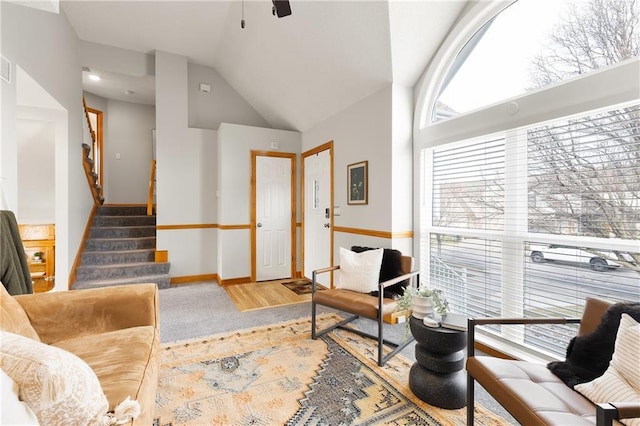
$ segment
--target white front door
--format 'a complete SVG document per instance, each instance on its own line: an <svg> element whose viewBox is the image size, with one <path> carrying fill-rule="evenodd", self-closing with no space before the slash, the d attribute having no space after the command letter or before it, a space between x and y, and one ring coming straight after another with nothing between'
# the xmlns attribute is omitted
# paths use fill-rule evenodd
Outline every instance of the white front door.
<svg viewBox="0 0 640 426"><path fill-rule="evenodd" d="M331 199L332 187L330 150L327 149L316 154L304 157L304 221L305 225L304 248L304 275L311 279L313 270L331 266L331 254L332 212ZM326 273L318 276L318 282L326 286L330 285L330 274Z"/></svg>
<svg viewBox="0 0 640 426"><path fill-rule="evenodd" d="M259 156L256 159L256 281L272 280L291 277L291 225L292 217L291 194L291 183L292 163L290 158Z"/></svg>

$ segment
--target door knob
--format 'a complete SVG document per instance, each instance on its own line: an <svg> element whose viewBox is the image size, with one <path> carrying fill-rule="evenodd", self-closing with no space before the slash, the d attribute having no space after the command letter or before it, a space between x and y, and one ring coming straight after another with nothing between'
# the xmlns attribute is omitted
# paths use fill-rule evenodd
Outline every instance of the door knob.
<svg viewBox="0 0 640 426"><path fill-rule="evenodd" d="M257 223L257 225L255 225L259 228L262 227L262 223Z"/></svg>

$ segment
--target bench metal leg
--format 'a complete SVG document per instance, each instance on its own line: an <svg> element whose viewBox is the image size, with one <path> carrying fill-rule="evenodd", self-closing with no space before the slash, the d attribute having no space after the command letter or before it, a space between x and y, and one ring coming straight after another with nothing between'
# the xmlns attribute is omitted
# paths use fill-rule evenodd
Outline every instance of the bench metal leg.
<svg viewBox="0 0 640 426"><path fill-rule="evenodd" d="M312 301L311 308L311 331L312 339L315 340L316 338L316 303Z"/></svg>
<svg viewBox="0 0 640 426"><path fill-rule="evenodd" d="M467 426L473 426L474 422L474 385L475 379L467 372Z"/></svg>
<svg viewBox="0 0 640 426"><path fill-rule="evenodd" d="M386 362L403 349L414 340L413 336L409 336L406 340L401 343L394 342L383 338L381 334L375 335L365 332L361 330L349 327L344 327L344 325L359 317L355 316L337 324L326 330L322 330L322 334L336 328L340 328L366 338L374 339L378 344L378 356L377 362L379 366L383 366ZM394 349L384 357L383 355L383 350L385 345Z"/></svg>
<svg viewBox="0 0 640 426"><path fill-rule="evenodd" d="M617 408L608 403L600 403L596 405L596 421L598 426L610 426L613 424L613 420L618 418Z"/></svg>
<svg viewBox="0 0 640 426"><path fill-rule="evenodd" d="M315 322L312 316L312 339L315 339L337 328L342 328L346 330L353 331L354 329L343 327L345 325L360 317L357 315L353 315L342 321L332 325L324 329L319 331L315 331Z"/></svg>
<svg viewBox="0 0 640 426"><path fill-rule="evenodd" d="M387 341L384 342L388 346L395 346L395 348L384 357L380 358L380 353L379 355L378 366L384 366L384 364L399 352L405 348L409 344L415 340L412 335L403 342L399 344ZM382 349L379 349L379 352L382 353Z"/></svg>

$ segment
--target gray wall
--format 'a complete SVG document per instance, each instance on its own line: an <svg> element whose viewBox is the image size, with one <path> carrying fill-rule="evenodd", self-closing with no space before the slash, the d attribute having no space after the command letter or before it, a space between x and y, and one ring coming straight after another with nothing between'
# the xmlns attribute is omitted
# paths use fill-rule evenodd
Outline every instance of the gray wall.
<svg viewBox="0 0 640 426"><path fill-rule="evenodd" d="M222 122L260 127L271 127L265 119L212 68L188 62L188 127L217 130ZM207 93L202 92L198 89L201 83L211 85L211 92Z"/></svg>
<svg viewBox="0 0 640 426"><path fill-rule="evenodd" d="M16 136L18 147L18 218L20 223L43 224L55 223L55 145L56 141L55 132L55 123L31 119L18 119L16 126Z"/></svg>
<svg viewBox="0 0 640 426"><path fill-rule="evenodd" d="M218 220L220 225L249 225L251 208L251 150L269 151L272 142L277 142L281 152L298 154L296 167L297 173L296 179L297 183L296 194L300 194L300 169L299 158L301 143L301 134L297 132L236 125L223 123L218 133L218 189L217 193L218 207ZM251 231L247 226L246 229L219 229L218 234L218 273L223 280L251 276L251 246L250 241ZM298 207L296 220L300 221L300 195L296 197ZM301 249L298 245L297 259Z"/></svg>
<svg viewBox="0 0 640 426"><path fill-rule="evenodd" d="M169 250L173 276L193 276L217 273L225 280L249 274L247 229L238 230L244 235L236 240L235 230L220 232L212 224L248 224L249 149L268 149L271 142L281 140L287 151L300 152L331 140L336 141L336 204L342 206L342 216L337 225L383 231L395 231L394 209L391 205L393 182L390 178L395 165L390 158L396 128L391 118L394 95L391 85L353 105L303 134L261 128L269 127L262 117L210 68L188 64L188 58L156 51L154 67L149 62L147 55L116 51L120 66L128 69L132 58L147 76L153 71L156 77L157 170L158 248ZM63 13L56 15L2 2L2 53L11 60L21 64L69 113L67 143L56 147L56 206L56 224L59 235L60 260L64 265L63 279L56 282L66 289L66 279L92 204L80 160L84 116L81 107L81 63L77 58L83 54L85 43L79 43ZM151 126L151 110L118 102L107 102L107 111L114 121L106 126L107 137L119 151L109 149L105 154L109 161L121 161L137 157L136 165L123 167L123 176L128 176L134 166L142 170L146 187L150 154L146 154L145 142L138 142ZM346 206L346 164L369 159L370 187L369 206ZM5 119L15 122L15 108L5 108L5 103L15 102L15 88L2 94L3 139L0 149L2 155L0 175L10 174L10 195L16 193L17 171L13 171L4 153L15 160L17 148L6 144L6 135L15 135L15 127L5 128ZM139 202L138 198L107 178L117 193L108 193L108 202ZM209 83L212 87L211 97L200 97L198 83ZM226 179L228 173L241 171L243 182ZM233 122L222 133L220 143L217 129L222 122ZM356 240L350 233L337 236L336 248L343 237L350 242ZM244 154L229 154L235 144L241 144ZM124 134L115 131L116 119L123 122ZM373 245L390 245L389 241L378 242L365 237ZM128 113L137 117L136 124L129 120ZM121 160L115 160L115 152L121 152ZM224 257L218 256L218 249L225 250ZM226 203L228 194L236 201ZM100 57L94 55L94 63L100 62ZM223 200L218 200L218 187ZM408 210L412 201L406 200ZM241 190L233 192L237 184Z"/></svg>
<svg viewBox="0 0 640 426"><path fill-rule="evenodd" d="M103 146L103 155L105 202L110 203L145 203L147 199L150 174L150 166L152 158L152 131L155 127L155 107L146 105L112 100L108 100L108 108L105 113L106 123L105 136Z"/></svg>
<svg viewBox="0 0 640 426"><path fill-rule="evenodd" d="M411 112L403 109L405 116L393 119L393 107L395 97L406 92L395 93L392 84L357 102L302 134L303 152L329 141L334 140L334 205L340 206L341 214L334 219L334 226L392 233L398 232L406 234L412 230L411 216L412 206L410 171L412 166L410 161L403 166L394 160L398 152L410 153L411 144L410 132ZM348 232L334 232L334 260L339 259L339 247L349 248L353 245L396 248L406 254L412 254L412 241L411 237L389 238L355 234ZM368 160L368 170L369 188L367 205L347 205L347 165ZM405 195L403 198L394 196L396 190ZM404 105L407 99L401 98L397 102Z"/></svg>
<svg viewBox="0 0 640 426"><path fill-rule="evenodd" d="M216 229L206 225L216 224L216 154L217 132L212 130L188 128L188 84L187 57L156 51L156 111L157 123L156 144L157 172L157 222L160 227L157 234L157 246L159 250L168 250L171 264L171 273L173 277L208 275L216 272ZM162 225L174 225L173 229L162 229Z"/></svg>
<svg viewBox="0 0 640 426"><path fill-rule="evenodd" d="M78 58L78 39L62 10L58 15L7 2L0 2L2 54L15 65L19 65L27 73L66 110L65 129L56 129L64 134L63 142L57 142L55 150L56 196L56 290L67 290L69 272L79 246L86 222L93 203L81 163L82 121L82 91L81 68ZM2 81L2 140L0 176L6 177L2 183L9 195L9 201L14 203L17 199L17 170L11 170L10 163L17 164L16 131L16 84L14 80L10 85Z"/></svg>
<svg viewBox="0 0 640 426"><path fill-rule="evenodd" d="M152 158L152 131L155 127L155 107L147 105L108 99L86 92L84 93L87 106L103 112L103 184L105 203L141 204L146 202L148 195L148 187L150 175L150 166Z"/></svg>
<svg viewBox="0 0 640 426"><path fill-rule="evenodd" d="M105 112L108 107L108 100L102 97L88 92L84 92L84 97L86 102L88 106L94 109Z"/></svg>

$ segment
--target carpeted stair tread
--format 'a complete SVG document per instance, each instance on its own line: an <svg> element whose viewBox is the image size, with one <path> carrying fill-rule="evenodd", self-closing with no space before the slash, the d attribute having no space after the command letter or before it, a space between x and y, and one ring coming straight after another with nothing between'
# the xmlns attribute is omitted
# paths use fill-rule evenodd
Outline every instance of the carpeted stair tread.
<svg viewBox="0 0 640 426"><path fill-rule="evenodd" d="M77 272L78 280L92 280L102 277L106 279L124 277L132 277L140 275L161 274L168 273L170 266L168 262L157 263L153 262L140 262L138 263L121 264L111 265L85 265L78 267Z"/></svg>
<svg viewBox="0 0 640 426"><path fill-rule="evenodd" d="M146 275L134 277L109 279L95 280L78 281L73 285L73 289L84 289L113 286L143 283L156 283L160 289L168 288L170 284L170 274L158 274L156 275Z"/></svg>
<svg viewBox="0 0 640 426"><path fill-rule="evenodd" d="M123 250L146 249L155 249L156 237L138 237L134 238L93 238L86 241L85 249L89 251L106 251Z"/></svg>
<svg viewBox="0 0 640 426"><path fill-rule="evenodd" d="M82 258L82 265L118 264L126 263L149 262L155 262L155 251L152 249L134 249L132 250L106 250L84 251Z"/></svg>
<svg viewBox="0 0 640 426"><path fill-rule="evenodd" d="M95 216L93 222L93 226L142 226L147 225L151 226L156 224L156 216L139 215L125 216L118 215L112 216Z"/></svg>
<svg viewBox="0 0 640 426"><path fill-rule="evenodd" d="M97 215L104 216L132 216L136 215L141 216L146 214L147 209L145 205L128 206L108 205L101 205L97 211Z"/></svg>
<svg viewBox="0 0 640 426"><path fill-rule="evenodd" d="M156 228L154 224L150 226L92 226L90 230L90 238L121 238L144 237L155 237L156 233Z"/></svg>

